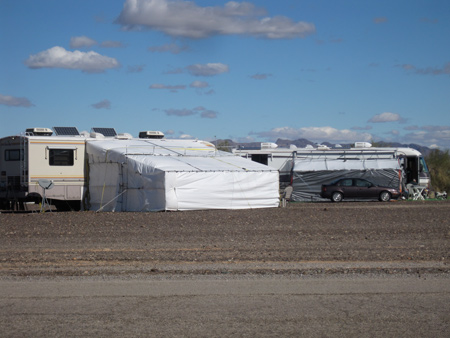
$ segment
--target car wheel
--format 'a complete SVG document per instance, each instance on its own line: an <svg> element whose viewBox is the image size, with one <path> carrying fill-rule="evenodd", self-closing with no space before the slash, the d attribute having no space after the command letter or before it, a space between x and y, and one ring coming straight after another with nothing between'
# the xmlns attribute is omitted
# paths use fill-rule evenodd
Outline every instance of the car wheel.
<svg viewBox="0 0 450 338"><path fill-rule="evenodd" d="M332 195L331 201L332 200L334 202L338 202L342 201L343 197L343 194L339 192L334 192Z"/></svg>
<svg viewBox="0 0 450 338"><path fill-rule="evenodd" d="M381 192L381 193L379 197L379 200L383 202L387 202L390 201L391 197L390 193L386 191L385 191Z"/></svg>

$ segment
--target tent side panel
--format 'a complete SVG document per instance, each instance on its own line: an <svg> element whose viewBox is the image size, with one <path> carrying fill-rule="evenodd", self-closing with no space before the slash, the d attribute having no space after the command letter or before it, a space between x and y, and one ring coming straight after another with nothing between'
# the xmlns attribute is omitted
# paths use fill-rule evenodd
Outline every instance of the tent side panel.
<svg viewBox="0 0 450 338"><path fill-rule="evenodd" d="M166 203L165 190L165 172L157 170L146 174L136 171L130 170L131 172L126 176L128 180L126 184L126 192L124 193L124 197L126 208L124 211L134 211L138 212L145 211L158 211L165 210Z"/></svg>
<svg viewBox="0 0 450 338"><path fill-rule="evenodd" d="M166 210L192 210L215 209L247 209L256 208L277 207L279 203L279 174L275 171L266 171L262 172L174 172L166 173Z"/></svg>
<svg viewBox="0 0 450 338"><path fill-rule="evenodd" d="M121 211L121 206L118 207L119 199L114 199L119 193L120 184L119 165L116 163L101 163L89 163L89 174L88 199L87 204L90 210L96 211L103 207L103 211Z"/></svg>

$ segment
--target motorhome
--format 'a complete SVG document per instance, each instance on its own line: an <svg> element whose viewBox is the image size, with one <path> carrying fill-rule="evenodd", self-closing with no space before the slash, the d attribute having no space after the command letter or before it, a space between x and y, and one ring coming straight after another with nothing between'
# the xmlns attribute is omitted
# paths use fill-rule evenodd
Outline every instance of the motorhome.
<svg viewBox="0 0 450 338"><path fill-rule="evenodd" d="M59 208L80 209L85 187L85 145L87 136L78 134L74 135L55 136L50 128L31 128L21 135L4 137L0 139L0 202L3 208L14 209L23 209L24 202L37 201L41 200L44 195ZM42 183L47 181L52 182L51 190Z"/></svg>
<svg viewBox="0 0 450 338"><path fill-rule="evenodd" d="M238 155L269 166L278 170L280 174L280 183L282 187L288 184L292 178L292 171L294 167L294 161L299 160L303 160L308 161L314 158L323 160L340 158L344 159L359 158L357 159L395 158L399 160L400 165L404 172L406 184L415 180L419 185L429 188L431 183L430 176L424 157L420 152L414 149L405 147L373 147L369 142L356 142L354 147L349 149L337 148L330 148L326 146L299 148L293 145L288 148L278 148L276 144L272 143L263 143L260 149L236 149L232 151Z"/></svg>

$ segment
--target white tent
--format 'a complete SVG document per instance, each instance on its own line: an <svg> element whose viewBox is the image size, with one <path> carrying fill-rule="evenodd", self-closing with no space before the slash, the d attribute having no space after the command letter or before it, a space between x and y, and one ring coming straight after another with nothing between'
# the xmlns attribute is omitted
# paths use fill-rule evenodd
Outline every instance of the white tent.
<svg viewBox="0 0 450 338"><path fill-rule="evenodd" d="M204 209L240 209L277 207L279 203L279 184L278 171L258 163L225 152L217 151L212 143L191 140L149 139L132 139L126 140L108 139L88 140L85 147L88 158L88 186L87 203L90 210L117 211L199 210Z"/></svg>

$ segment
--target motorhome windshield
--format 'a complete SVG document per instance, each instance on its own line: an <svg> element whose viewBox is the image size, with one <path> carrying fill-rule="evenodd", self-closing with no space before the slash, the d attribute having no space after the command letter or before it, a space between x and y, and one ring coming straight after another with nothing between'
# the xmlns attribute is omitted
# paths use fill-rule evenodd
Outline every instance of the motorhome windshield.
<svg viewBox="0 0 450 338"><path fill-rule="evenodd" d="M424 158L423 157L419 157L419 173L429 173L429 171Z"/></svg>

